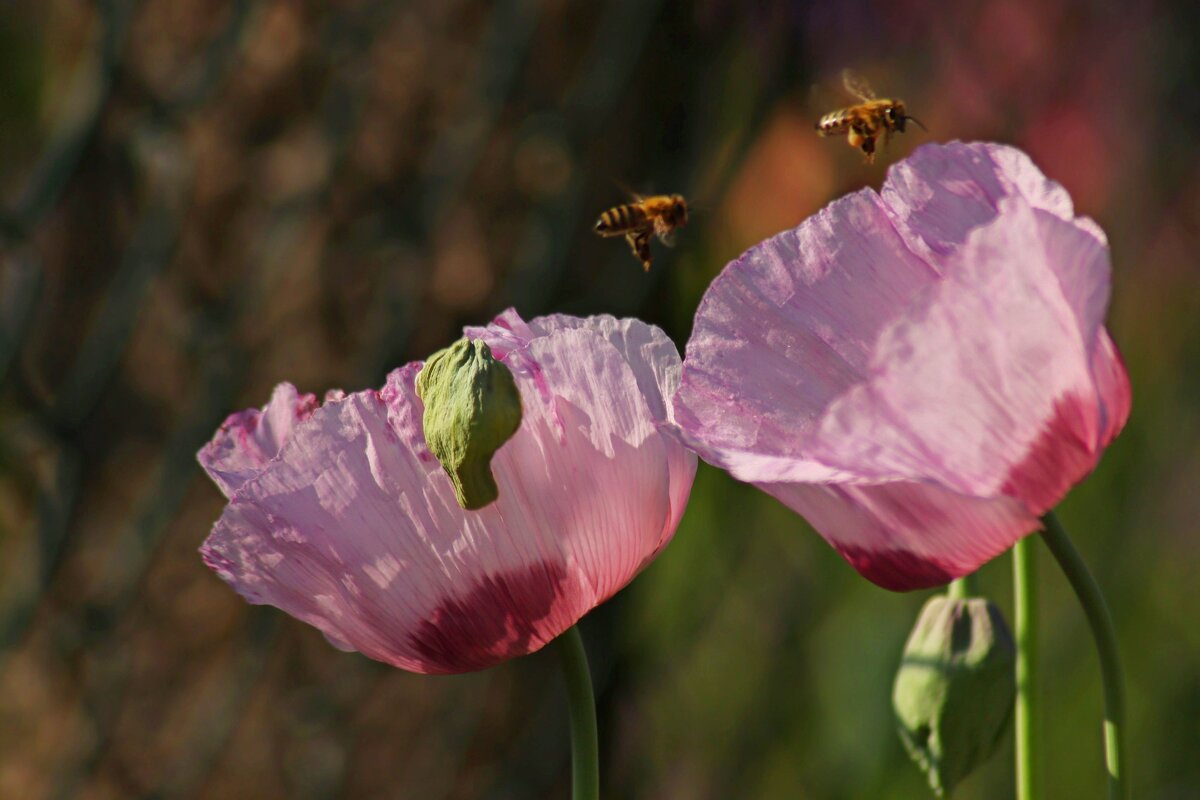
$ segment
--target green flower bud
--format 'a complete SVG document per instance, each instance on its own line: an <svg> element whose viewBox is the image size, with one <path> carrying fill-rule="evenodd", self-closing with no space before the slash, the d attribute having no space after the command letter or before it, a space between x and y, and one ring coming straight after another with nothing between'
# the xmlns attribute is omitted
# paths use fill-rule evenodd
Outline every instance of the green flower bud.
<svg viewBox="0 0 1200 800"><path fill-rule="evenodd" d="M911 757L926 773L931 787L939 797L948 795L954 787L995 752L1011 717L1015 694L1015 648L1013 639L998 607L983 598L958 599L936 595L925 604L906 644L893 689L893 707L898 721L900 736Z"/></svg>
<svg viewBox="0 0 1200 800"><path fill-rule="evenodd" d="M494 357L485 341L464 339L430 356L416 378L416 392L424 403L423 428L427 444L452 481L458 502L464 509L477 510L496 500L499 492L490 467L493 455L519 428L522 415L521 399L510 370Z"/></svg>

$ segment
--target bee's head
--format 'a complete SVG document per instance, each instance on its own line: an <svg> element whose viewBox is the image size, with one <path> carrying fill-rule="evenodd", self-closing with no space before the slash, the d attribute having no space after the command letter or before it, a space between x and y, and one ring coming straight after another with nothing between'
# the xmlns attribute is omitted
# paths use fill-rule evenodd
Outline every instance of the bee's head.
<svg viewBox="0 0 1200 800"><path fill-rule="evenodd" d="M893 129L901 133L905 132L906 124L910 121L917 125L924 130L927 128L919 120L912 116L907 114L903 101L895 101L892 107L888 108L885 114L885 118L888 125Z"/></svg>
<svg viewBox="0 0 1200 800"><path fill-rule="evenodd" d="M686 225L688 221L688 207L685 199L682 195L674 194L671 197L672 204L669 214L669 222L674 226L679 226Z"/></svg>

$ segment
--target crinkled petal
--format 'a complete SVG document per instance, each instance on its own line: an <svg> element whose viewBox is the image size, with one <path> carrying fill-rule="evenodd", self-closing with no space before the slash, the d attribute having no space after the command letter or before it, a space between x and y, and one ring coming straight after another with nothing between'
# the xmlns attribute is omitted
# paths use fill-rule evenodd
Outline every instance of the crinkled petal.
<svg viewBox="0 0 1200 800"><path fill-rule="evenodd" d="M458 507L449 480L424 444L414 383L419 364L394 372L383 392L360 392L326 405L296 431L277 458L239 490L202 549L206 562L251 602L273 604L322 630L329 638L387 663L418 672L439 673L481 669L540 648L629 581L659 545L670 508L666 448L671 441L659 433L625 358L601 336L581 329L540 338L509 354L525 406L521 430L497 452L492 466L501 492L498 501L474 513Z"/></svg>
<svg viewBox="0 0 1200 800"><path fill-rule="evenodd" d="M647 403L651 416L656 422L673 428L673 410L667 401L673 397L679 386L682 364L677 348L661 329L634 318L618 319L610 315L597 315L584 318L558 314L535 318L526 324L513 309L507 309L489 326L467 328L465 332L469 337L485 339L495 353L506 354L538 338L569 330L589 330L602 336L625 358ZM682 517L694 478L697 462L696 454L676 441L667 445L672 510L664 528L662 544L666 544Z"/></svg>
<svg viewBox="0 0 1200 800"><path fill-rule="evenodd" d="M963 245L971 231L996 219L1006 198L1019 198L1040 213L1036 215L1057 232L1046 238L1046 262L1056 275L1088 341L1096 327L1101 326L1109 302L1110 276L1106 237L1091 219L1075 216L1071 200L1064 187L1044 176L1024 151L1003 144L953 142L947 145L925 145L891 168L881 194L899 230L903 232L913 250L936 262ZM1074 236L1063 230L1061 222L1075 228Z"/></svg>
<svg viewBox="0 0 1200 800"><path fill-rule="evenodd" d="M671 397L678 388L682 362L674 344L661 329L634 318L618 319L610 315L597 315L584 318L558 314L535 318L529 326L545 336L559 331L585 329L601 335L622 354L630 367L646 400L652 416L657 421L667 421L670 413L663 400Z"/></svg>
<svg viewBox="0 0 1200 800"><path fill-rule="evenodd" d="M818 481L838 473L801 452L803 441L832 401L865 379L873 344L883 327L898 316L918 292L938 279L937 271L911 251L894 226L877 194L865 189L835 202L800 225L751 248L714 280L700 306L684 364L681 388L674 401L677 422L702 456L744 480L781 480L784 474L764 474L756 455L778 457L773 465Z"/></svg>
<svg viewBox="0 0 1200 800"><path fill-rule="evenodd" d="M542 331L531 328L530 324L523 320L515 309L510 307L500 314L487 326L468 326L464 328L464 335L472 339L482 339L487 342L495 357L503 359L512 351L521 349L534 339L544 334Z"/></svg>
<svg viewBox="0 0 1200 800"><path fill-rule="evenodd" d="M252 409L234 413L227 418L211 441L202 448L198 455L199 462L226 496L231 497L243 483L258 474L278 453L297 425L307 419L319 405L313 394L299 394L291 383L281 383L274 389L271 399L263 409Z"/></svg>
<svg viewBox="0 0 1200 800"><path fill-rule="evenodd" d="M513 350L521 348L536 339L566 330L589 330L601 335L620 352L629 364L654 418L662 422L670 417L663 398L671 398L678 387L681 362L677 348L661 329L634 318L618 319L610 315L583 317L555 314L535 318L528 322L523 321L514 309L508 308L489 325L466 327L463 332L470 338L483 338L497 358L502 358Z"/></svg>
<svg viewBox="0 0 1200 800"><path fill-rule="evenodd" d="M1033 207L1074 225L1095 238L1103 247L1107 244L1104 234L1090 219L1075 216L1070 196L1060 184L1047 178L1023 151L1007 145L977 142L972 143L952 142L948 144L929 144L920 146L907 158L890 167L880 195L900 228L911 239L913 248L926 255L945 255L963 243L971 230L990 221L999 213L1000 201L1008 197L1020 197Z"/></svg>
<svg viewBox="0 0 1200 800"><path fill-rule="evenodd" d="M874 480L904 479L934 482L963 494L978 496L1014 495L1036 513L1047 511L1045 497L1061 495L1094 466L1100 450L1098 410L1087 350L1074 316L1048 259L1062 254L1055 237L1078 237L1078 230L1064 221L1039 217L1023 200L1005 199L1005 213L972 232L964 246L949 256L946 278L918 297L901 318L882 333L872 358L871 378L843 395L829 407L807 448L817 459ZM1101 260L1104 252L1096 249L1090 255Z"/></svg>

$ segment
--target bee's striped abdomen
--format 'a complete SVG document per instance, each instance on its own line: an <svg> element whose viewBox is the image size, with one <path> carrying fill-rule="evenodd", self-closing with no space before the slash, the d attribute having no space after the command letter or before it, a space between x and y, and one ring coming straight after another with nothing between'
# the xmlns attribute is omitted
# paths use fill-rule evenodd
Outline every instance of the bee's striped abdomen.
<svg viewBox="0 0 1200 800"><path fill-rule="evenodd" d="M646 223L646 212L637 204L624 204L610 209L602 213L595 225L595 230L602 235L618 235L634 229L644 227Z"/></svg>
<svg viewBox="0 0 1200 800"><path fill-rule="evenodd" d="M817 123L816 128L821 135L833 135L843 133L847 130L852 120L851 109L841 109L825 114Z"/></svg>

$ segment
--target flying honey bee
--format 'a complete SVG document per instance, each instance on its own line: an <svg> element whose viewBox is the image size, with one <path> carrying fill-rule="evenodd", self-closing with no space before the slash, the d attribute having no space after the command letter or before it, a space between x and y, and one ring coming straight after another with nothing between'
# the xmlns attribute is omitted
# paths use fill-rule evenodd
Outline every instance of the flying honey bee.
<svg viewBox="0 0 1200 800"><path fill-rule="evenodd" d="M846 133L849 145L862 150L868 163L873 163L876 150L876 141L882 136L886 145L893 131L903 133L907 122L912 121L924 130L928 130L921 122L907 113L904 102L898 99L877 98L867 81L849 70L842 72L845 90L860 99L861 103L825 114L815 125L820 136L834 136Z"/></svg>
<svg viewBox="0 0 1200 800"><path fill-rule="evenodd" d="M652 263L650 248L650 237L654 235L667 246L673 245L675 231L688 223L688 206L684 197L678 194L644 197L634 194L634 202L616 206L602 213L594 226L596 233L603 237L624 236L634 254L641 262L645 271L649 271Z"/></svg>

